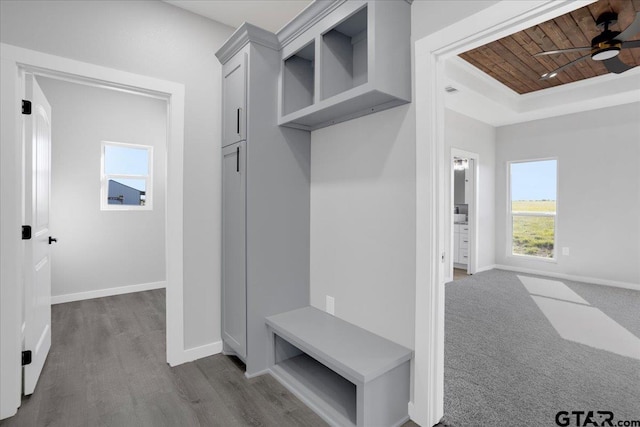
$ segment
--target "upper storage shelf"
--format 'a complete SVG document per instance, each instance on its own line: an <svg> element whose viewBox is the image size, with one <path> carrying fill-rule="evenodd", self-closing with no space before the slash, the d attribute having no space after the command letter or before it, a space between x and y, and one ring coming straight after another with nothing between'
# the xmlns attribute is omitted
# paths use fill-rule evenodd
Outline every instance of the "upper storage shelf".
<svg viewBox="0 0 640 427"><path fill-rule="evenodd" d="M335 0L331 2L316 2L281 30L278 34L282 49L278 124L308 130L316 129L406 103L411 101L410 36L410 2L401 0L391 1L377 1Z"/></svg>

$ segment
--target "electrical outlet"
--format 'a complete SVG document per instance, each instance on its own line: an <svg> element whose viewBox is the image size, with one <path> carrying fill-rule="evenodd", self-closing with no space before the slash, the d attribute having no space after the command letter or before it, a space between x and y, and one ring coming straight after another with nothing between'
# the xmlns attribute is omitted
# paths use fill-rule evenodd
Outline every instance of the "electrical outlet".
<svg viewBox="0 0 640 427"><path fill-rule="evenodd" d="M325 311L330 314L333 315L335 314L335 301L334 297L328 296L327 294L326 299L326 307Z"/></svg>
<svg viewBox="0 0 640 427"><path fill-rule="evenodd" d="M569 256L570 253L569 248L570 247L563 247L562 250L562 254L565 256Z"/></svg>

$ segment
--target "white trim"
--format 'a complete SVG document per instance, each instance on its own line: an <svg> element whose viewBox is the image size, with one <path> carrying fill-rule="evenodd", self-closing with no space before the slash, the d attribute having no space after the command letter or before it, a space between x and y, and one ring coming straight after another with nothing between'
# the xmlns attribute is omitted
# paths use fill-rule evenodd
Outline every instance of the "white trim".
<svg viewBox="0 0 640 427"><path fill-rule="evenodd" d="M223 346L222 341L218 341L211 343L207 344L197 347L183 350L181 357L181 360L179 364L191 362L195 360L221 353Z"/></svg>
<svg viewBox="0 0 640 427"><path fill-rule="evenodd" d="M245 377L248 379L256 378L256 377L271 373L271 370L269 369L264 369L266 370L259 371L251 374L247 372L245 372Z"/></svg>
<svg viewBox="0 0 640 427"><path fill-rule="evenodd" d="M444 194L447 190L444 180L444 81L444 60L463 52L548 20L591 3L596 0L573 1L569 0L530 0L532 1L500 2L422 39L415 41L414 73L415 79L415 115L421 119L416 121L416 277L413 389L412 401L408 406L412 420L421 425L433 425L438 423L443 414L444 406L444 265L441 261L446 230L445 211Z"/></svg>
<svg viewBox="0 0 640 427"><path fill-rule="evenodd" d="M152 211L154 198L153 190L154 162L154 147L149 145L109 141L103 140L101 144L100 181L101 185L100 204L100 210L105 211ZM113 173L109 174L105 173L106 146L117 146L139 150L146 150L147 154L147 174L143 175L137 175L117 174ZM109 188L108 183L111 178L116 179L136 179L145 181L145 205L120 205L108 203L108 192Z"/></svg>
<svg viewBox="0 0 640 427"><path fill-rule="evenodd" d="M126 294L151 290L166 288L166 281L161 281L157 282L154 282L116 287L76 293L51 296L51 302L52 305L76 301Z"/></svg>
<svg viewBox="0 0 640 427"><path fill-rule="evenodd" d="M476 272L477 273L479 273L492 270L496 268L497 268L495 264L492 264L490 265L478 268Z"/></svg>
<svg viewBox="0 0 640 427"><path fill-rule="evenodd" d="M166 311L167 318L166 343L168 363L173 366L184 362L183 271L183 163L185 88L182 84L69 59L11 45L0 43L0 57L2 61L2 128L0 181L2 196L2 243L0 257L0 287L2 294L0 301L1 325L0 346L2 353L0 360L0 419L14 415L20 403L21 383L21 369L19 357L21 348L20 331L22 321L21 302L21 264L22 242L20 238L22 195L22 165L21 161L22 145L22 117L18 107L23 96L23 71L27 70L37 75L47 75L97 87L104 87L167 100L167 167L165 255L167 272Z"/></svg>
<svg viewBox="0 0 640 427"><path fill-rule="evenodd" d="M527 268L516 267L507 265L497 264L493 268L504 270L523 273L532 274L550 277L563 279L597 285L627 289L638 291L640 291L640 284L634 283L611 280L582 276L578 276L569 274L552 272L545 271Z"/></svg>

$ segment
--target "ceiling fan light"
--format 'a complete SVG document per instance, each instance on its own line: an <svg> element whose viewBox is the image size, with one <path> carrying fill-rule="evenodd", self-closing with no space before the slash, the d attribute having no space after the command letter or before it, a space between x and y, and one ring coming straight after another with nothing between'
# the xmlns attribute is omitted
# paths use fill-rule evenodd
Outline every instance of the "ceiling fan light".
<svg viewBox="0 0 640 427"><path fill-rule="evenodd" d="M613 47L606 48L593 53L591 57L593 60L600 61L606 60L612 58L616 56L620 53L620 47L616 46L611 46Z"/></svg>
<svg viewBox="0 0 640 427"><path fill-rule="evenodd" d="M556 72L552 72L554 73L549 74L549 78L553 78L557 76L558 73Z"/></svg>

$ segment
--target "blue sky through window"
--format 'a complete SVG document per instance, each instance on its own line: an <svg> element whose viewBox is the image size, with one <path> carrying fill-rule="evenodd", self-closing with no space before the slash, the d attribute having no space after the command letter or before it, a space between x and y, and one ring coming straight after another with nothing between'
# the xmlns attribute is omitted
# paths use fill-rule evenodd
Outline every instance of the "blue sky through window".
<svg viewBox="0 0 640 427"><path fill-rule="evenodd" d="M136 148L121 146L109 145L105 145L105 174L143 175L148 175L148 150L145 148Z"/></svg>
<svg viewBox="0 0 640 427"><path fill-rule="evenodd" d="M135 148L126 146L110 145L105 145L104 174L109 175L138 175L143 176L148 175L149 171L148 148ZM145 179L135 179L113 178L116 181L139 190L145 191L146 183Z"/></svg>
<svg viewBox="0 0 640 427"><path fill-rule="evenodd" d="M556 200L557 182L557 160L545 160L539 161L516 163L511 163L511 201L534 200Z"/></svg>

